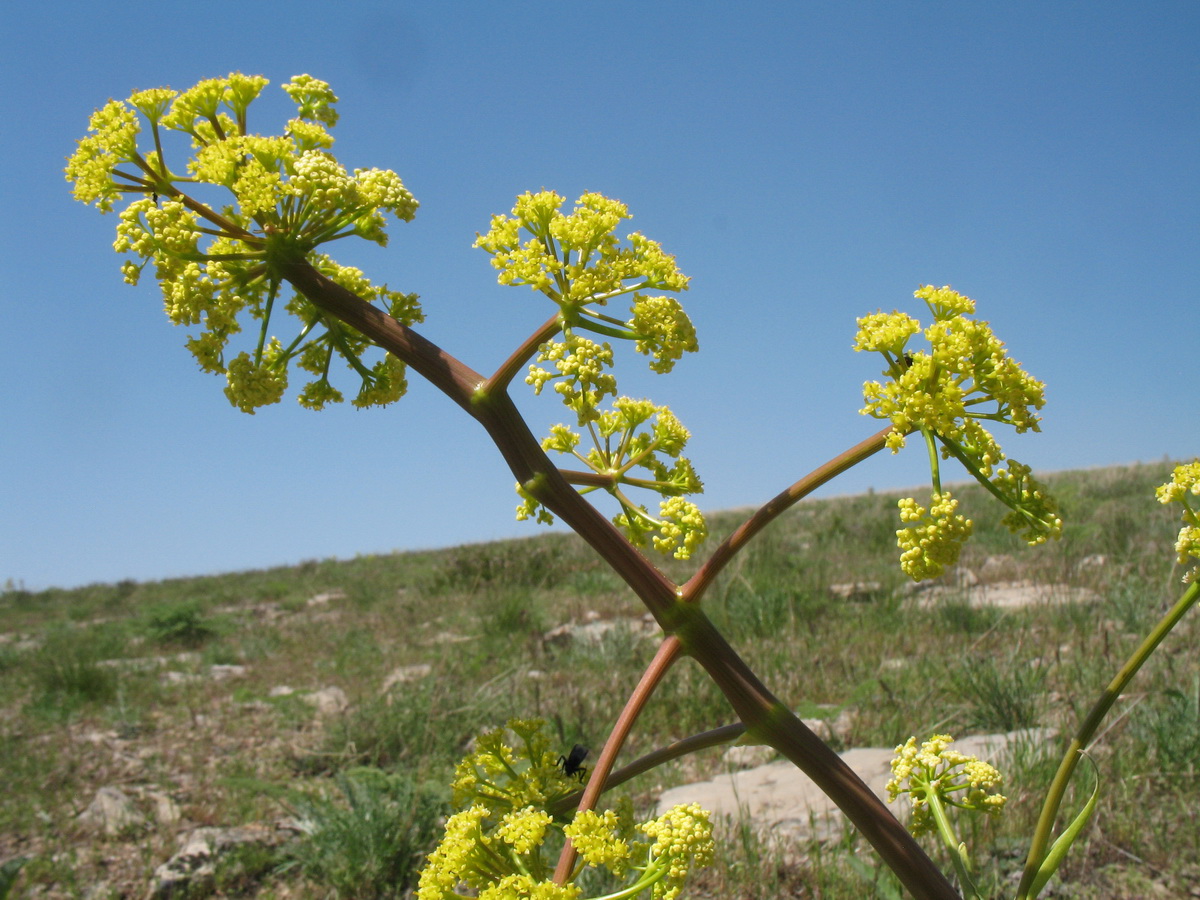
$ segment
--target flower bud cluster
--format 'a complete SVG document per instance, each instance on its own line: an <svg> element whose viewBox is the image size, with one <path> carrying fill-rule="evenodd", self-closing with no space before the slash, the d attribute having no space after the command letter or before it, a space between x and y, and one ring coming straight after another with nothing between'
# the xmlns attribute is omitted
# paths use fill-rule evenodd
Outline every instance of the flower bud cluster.
<svg viewBox="0 0 1200 900"><path fill-rule="evenodd" d="M895 756L891 762L892 779L887 783L888 801L893 802L902 794L909 794L912 804L910 831L915 836L934 831L936 824L932 806L953 807L999 816L1007 799L997 792L1003 780L999 771L989 764L949 748L954 739L948 734L938 734L918 747L915 736L895 749Z"/></svg>
<svg viewBox="0 0 1200 900"><path fill-rule="evenodd" d="M304 259L366 300L380 303L405 325L421 320L417 297L370 285L358 270L343 267L313 250L323 243L352 235L385 245L387 215L410 222L418 204L394 172L372 168L349 172L328 152L334 141L327 129L337 124L336 98L328 84L303 74L282 87L298 106L283 135L261 136L247 130L247 108L268 83L265 78L232 73L226 78L204 80L182 93L162 87L134 93L127 102L111 101L90 118L90 133L81 139L65 170L77 199L109 212L122 194L134 197L120 214L115 250L132 257L121 265L125 281L134 284L151 261L172 322L202 328L186 342L204 370L225 375L230 403L247 412L282 398L291 359L318 376L300 391L300 404L316 409L343 397L329 382L331 357L341 357L362 381L354 402L362 407L393 402L406 390L402 363L390 356L366 363L367 342L359 333L323 316L302 297L277 305L281 266ZM194 153L180 176L160 156L164 130L189 135ZM299 334L286 343L270 336L271 315L280 306L302 320ZM254 348L226 357L226 346L246 317L257 321ZM221 188L233 196L233 204L220 207L188 195L194 185ZM143 118L149 123L154 149L142 153L137 146Z"/></svg>
<svg viewBox="0 0 1200 900"><path fill-rule="evenodd" d="M1178 503L1183 507L1182 516L1184 524L1179 533L1175 547L1178 565L1185 566L1191 565L1190 569L1186 569L1183 578L1184 583L1200 581L1200 458L1192 462L1178 465L1173 469L1172 480L1156 489L1156 497L1161 504Z"/></svg>
<svg viewBox="0 0 1200 900"><path fill-rule="evenodd" d="M700 806L676 807L658 819L636 825L627 799L617 810L582 811L568 820L551 812L551 806L578 788L559 767L542 720L510 720L507 728L480 736L474 752L459 764L454 783L454 804L461 809L448 819L441 843L428 857L418 884L417 900L457 900L465 895L503 900L520 897L572 900L584 896L580 881L590 870L602 870L621 885L620 896L633 897L648 890L653 900L675 900L690 870L710 864L714 853L711 824ZM581 861L564 885L551 880L557 858L567 837L573 842Z"/></svg>
<svg viewBox="0 0 1200 900"><path fill-rule="evenodd" d="M933 494L929 511L922 507L912 498L898 500L901 521L907 526L897 532L897 545L902 551L900 568L915 581L939 577L947 567L953 566L957 561L962 547L972 533L973 523L956 512L959 503L947 492Z"/></svg>

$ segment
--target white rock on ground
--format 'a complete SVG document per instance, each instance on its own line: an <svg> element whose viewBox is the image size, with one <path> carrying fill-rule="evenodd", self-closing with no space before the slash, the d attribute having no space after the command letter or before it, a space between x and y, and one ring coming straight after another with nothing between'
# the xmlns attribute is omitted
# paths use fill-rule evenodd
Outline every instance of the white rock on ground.
<svg viewBox="0 0 1200 900"><path fill-rule="evenodd" d="M81 824L97 832L101 832L107 836L114 837L128 830L142 827L146 822L145 817L138 812L130 798L117 787L105 786L98 790L92 802L79 816Z"/></svg>
<svg viewBox="0 0 1200 900"><path fill-rule="evenodd" d="M658 815L677 805L696 802L711 813L717 830L735 826L743 818L752 823L761 837L772 842L803 844L811 838L826 840L839 838L847 822L842 814L808 777L786 759L746 770L728 773L712 780L678 787L663 792L658 801ZM1018 740L1045 742L1055 734L1047 729L1031 729L1009 733L966 737L955 741L953 748L998 765L1003 773L1003 760L1008 746ZM877 795L886 802L886 785L891 776L890 765L894 748L856 748L839 755Z"/></svg>
<svg viewBox="0 0 1200 900"><path fill-rule="evenodd" d="M992 606L1000 608L1013 608L1095 602L1101 599L1097 593L1087 588L1061 584L1040 584L1024 580L975 585L966 590L950 587L936 586L920 592L918 603L923 606L933 605L945 599L964 599L973 606Z"/></svg>
<svg viewBox="0 0 1200 900"><path fill-rule="evenodd" d="M411 665L401 666L395 669L385 678L381 688L381 693L386 693L396 686L423 679L432 673L432 665L427 663L420 663Z"/></svg>
<svg viewBox="0 0 1200 900"><path fill-rule="evenodd" d="M347 696L341 688L334 686L330 686L303 696L303 700L315 707L318 716L331 716L344 712L349 706L349 701Z"/></svg>

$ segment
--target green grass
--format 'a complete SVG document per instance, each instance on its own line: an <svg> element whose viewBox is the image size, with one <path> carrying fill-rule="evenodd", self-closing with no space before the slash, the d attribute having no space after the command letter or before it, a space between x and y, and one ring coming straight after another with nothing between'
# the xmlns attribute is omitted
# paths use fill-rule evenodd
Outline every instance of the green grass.
<svg viewBox="0 0 1200 900"><path fill-rule="evenodd" d="M439 838L439 819L447 810L448 787L436 783L416 784L407 772L388 773L376 768L355 768L339 774L334 778L338 796L296 795L290 803L302 821L303 835L290 852L296 866L308 879L331 889L335 896L360 900L385 900L402 896L415 885L425 851Z"/></svg>
<svg viewBox="0 0 1200 900"><path fill-rule="evenodd" d="M411 882L413 869L393 870L376 853L389 816L360 814L388 797L352 786L365 766L416 791L446 784L473 736L514 716L544 716L567 751L576 742L597 748L655 649L655 642L618 631L596 645L550 646L540 640L545 630L585 616L638 619L644 611L616 577L574 536L545 533L526 539L435 551L304 562L298 566L209 577L0 594L0 770L0 860L29 856L13 890L67 897L100 880L141 896L152 868L171 854L177 826L156 826L138 847L81 832L76 815L101 785L117 782L174 796L188 825L277 820L300 792L327 821L325 864L289 865L286 851L246 851L220 873L222 896L276 896L307 888L312 896L387 896ZM760 677L795 709L844 708L853 715L845 746L891 746L935 730L964 734L1035 725L1070 729L1149 627L1177 596L1178 574L1168 571L1177 522L1151 495L1170 467L1159 464L1053 475L1069 524L1062 542L1029 551L997 524L1000 516L976 488L955 489L977 530L960 563L974 572L1091 588L1102 597L1096 604L1000 611L949 599L922 607L911 601L895 560L895 496L879 494L802 503L767 531L712 587L704 606ZM1104 780L1096 823L1064 867L1076 896L1135 896L1152 879L1170 896L1186 896L1200 842L1190 810L1200 804L1200 626L1191 618L1140 675L1093 750ZM697 884L700 895L718 897L887 897L892 883L853 833L830 845L773 849L743 830ZM1061 748L1054 744L1023 746L1007 771L1008 814L976 836L994 848L980 860L983 881L1009 885ZM685 659L674 668L637 724L627 757L733 720L727 703L696 664ZM659 788L723 772L721 752L711 749L630 783L637 804L649 805ZM305 694L338 686L351 702L345 712L318 719ZM410 821L400 856L411 864L435 839ZM877 584L862 599L840 600L828 587L851 581ZM389 673L423 663L431 674L382 690ZM369 886L352 887L330 868L344 856ZM712 546L743 517L714 515ZM208 676L212 665L243 665L244 673L219 682ZM666 560L663 571L682 582L695 565ZM310 607L308 600L325 592L336 598ZM1074 790L1065 808L1077 808L1084 795Z"/></svg>

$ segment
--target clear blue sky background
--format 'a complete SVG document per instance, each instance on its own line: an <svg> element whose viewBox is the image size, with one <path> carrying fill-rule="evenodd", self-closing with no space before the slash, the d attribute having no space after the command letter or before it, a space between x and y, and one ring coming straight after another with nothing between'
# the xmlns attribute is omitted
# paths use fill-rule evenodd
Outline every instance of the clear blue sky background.
<svg viewBox="0 0 1200 900"><path fill-rule="evenodd" d="M125 287L110 249L115 221L72 201L61 169L94 108L133 89L190 84L237 70L272 79L251 127L278 134L288 109L277 86L299 72L329 81L342 99L336 149L348 166L395 168L423 204L414 223L394 225L389 249L338 247L336 255L395 287L423 295L427 336L486 372L550 311L527 289L500 288L473 235L524 190L599 191L629 203L635 228L664 244L694 281L685 299L698 327L702 349L665 378L624 375L622 390L669 403L695 435L691 446L710 510L758 503L879 426L858 415L861 381L877 374L876 360L850 351L855 317L880 308L918 311L911 293L921 283L949 284L971 296L1016 357L1049 386L1042 435L1004 442L1010 453L1044 471L1200 453L1200 382L1195 371L1200 315L1200 6L1197 2L623 2L352 2L65 3L12 3L3 14L3 250L0 576L33 588L129 578L142 580L530 534L536 527L514 522L512 479L477 427L423 383L388 410L305 412L291 398L250 418L227 405L219 378L200 373L163 315L155 284ZM835 494L921 482L924 453L917 446L896 458L876 458L825 490ZM527 404L538 420L560 421L558 405Z"/></svg>

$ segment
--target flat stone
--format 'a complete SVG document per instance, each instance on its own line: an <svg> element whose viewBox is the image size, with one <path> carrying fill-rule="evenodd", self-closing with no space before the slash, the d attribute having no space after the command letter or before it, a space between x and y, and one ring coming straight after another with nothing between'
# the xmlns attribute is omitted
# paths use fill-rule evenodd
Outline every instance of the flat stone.
<svg viewBox="0 0 1200 900"><path fill-rule="evenodd" d="M341 688L335 686L331 686L302 696L304 701L314 706L318 716L330 716L339 714L349 708L349 701L347 696Z"/></svg>
<svg viewBox="0 0 1200 900"><path fill-rule="evenodd" d="M345 599L347 595L343 590L332 590L315 595L306 601L306 606L311 607L327 605L332 601Z"/></svg>
<svg viewBox="0 0 1200 900"><path fill-rule="evenodd" d="M209 667L209 677L216 681L222 681L227 679L244 677L247 670L245 666L233 664L216 664Z"/></svg>
<svg viewBox="0 0 1200 900"><path fill-rule="evenodd" d="M651 637L661 632L651 616L649 623L644 617L593 621L589 621L582 624L566 623L548 631L541 636L544 645L558 647L565 647L576 643L586 646L598 646L610 635L615 635L623 631L638 638Z"/></svg>
<svg viewBox="0 0 1200 900"><path fill-rule="evenodd" d="M178 822L182 817L180 809L174 800L167 794L155 791L148 791L144 796L153 803L155 820L161 825L172 825Z"/></svg>
<svg viewBox="0 0 1200 900"><path fill-rule="evenodd" d="M965 599L971 606L992 606L1000 608L1018 608L1041 605L1046 606L1097 602L1100 598L1096 592L1088 588L1062 584L1041 584L1026 580L1018 580L975 585L965 589L937 585L921 593L917 602L923 606L933 605L946 599Z"/></svg>
<svg viewBox="0 0 1200 900"><path fill-rule="evenodd" d="M882 590L882 585L878 582L868 581L866 582L856 582L833 584L829 585L828 589L831 594L837 598L849 601L865 601L875 598Z"/></svg>
<svg viewBox="0 0 1200 900"><path fill-rule="evenodd" d="M136 809L132 801L126 794L116 787L106 786L98 790L93 800L79 817L81 823L95 832L100 832L110 837L115 837L127 831L141 828L146 824L146 820Z"/></svg>
<svg viewBox="0 0 1200 900"><path fill-rule="evenodd" d="M402 666L395 669L386 677L380 690L385 693L397 685L419 680L429 676L432 672L432 665L427 663Z"/></svg>
<svg viewBox="0 0 1200 900"><path fill-rule="evenodd" d="M658 815L677 805L696 802L711 813L716 829L728 835L744 817L766 840L802 844L813 838L824 841L838 839L847 823L843 814L812 780L788 760L779 760L749 769L722 774L712 780L678 787L663 792L658 801ZM890 778L894 748L856 748L840 754L841 759L886 803L886 785ZM1019 740L1046 741L1055 733L1045 729L1032 729L1004 734L970 736L955 741L953 748L997 765L1003 772L1003 758L1009 743ZM891 807L902 813L904 806L899 801Z"/></svg>

